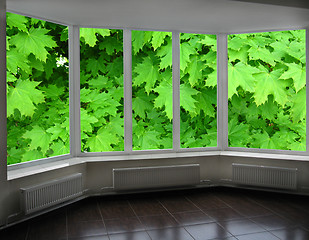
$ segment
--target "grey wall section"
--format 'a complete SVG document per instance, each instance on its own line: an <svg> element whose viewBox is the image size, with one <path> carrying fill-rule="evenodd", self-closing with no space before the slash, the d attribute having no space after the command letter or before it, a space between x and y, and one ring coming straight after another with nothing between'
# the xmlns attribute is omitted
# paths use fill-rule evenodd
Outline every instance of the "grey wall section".
<svg viewBox="0 0 309 240"><path fill-rule="evenodd" d="M20 199L19 188L26 187L79 172L83 173L84 179L84 188L87 195L95 195L108 194L114 191L109 188L113 186L112 178L112 168L131 167L158 166L182 164L199 163L201 167L201 180L210 180L200 185L206 187L210 185L216 186L221 185L236 186L231 182L232 172L232 163L242 163L259 165L297 168L299 169L298 180L298 191L292 193L309 194L309 162L298 161L278 159L271 159L248 157L224 156L200 156L198 157L187 157L163 159L116 161L92 162L84 163L77 165L47 172L24 177L9 181L7 185L1 185L0 205L2 209L6 209L6 213L2 211L1 217L2 225L7 222L10 223L20 220L23 216L20 212ZM4 197L3 192L9 193Z"/></svg>
<svg viewBox="0 0 309 240"><path fill-rule="evenodd" d="M7 176L6 155L7 153L6 148L7 144L6 135L6 79L6 0L0 0L0 104L0 163L0 225L4 223L3 220L5 218L6 212L5 202L7 201L7 191L8 193L7 180L6 182Z"/></svg>

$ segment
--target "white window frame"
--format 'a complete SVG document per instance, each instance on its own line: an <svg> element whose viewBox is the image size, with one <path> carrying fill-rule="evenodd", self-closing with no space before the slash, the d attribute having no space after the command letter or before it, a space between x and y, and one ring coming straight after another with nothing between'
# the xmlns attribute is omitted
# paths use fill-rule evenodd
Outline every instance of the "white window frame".
<svg viewBox="0 0 309 240"><path fill-rule="evenodd" d="M189 148L180 148L180 93L179 89L180 85L180 43L179 38L181 31L154 29L118 28L107 26L98 27L104 29L119 29L123 30L124 93L124 151L106 152L91 152L85 153L81 152L80 113L80 41L79 34L80 28L90 26L78 26L68 25L39 17L26 15L7 10L6 11L51 22L69 27L69 76L70 128L70 154L35 160L11 165L7 166L7 163L0 162L1 169L11 170L38 165L42 163L51 162L78 157L114 156L131 155L173 153L190 153L199 155L200 152L212 152L215 154L226 151L248 153L256 154L256 157L264 153L283 155L290 155L309 156L309 110L306 111L306 151L302 152L298 151L238 148L236 147L228 147L228 53L227 38L229 34L253 33L273 31L287 31L292 29L285 29L256 31L250 32L227 33L191 32L197 34L209 34L217 36L217 147ZM164 31L172 33L172 40L173 62L172 66L173 76L173 149L143 150L132 150L132 46L131 38L133 30L148 31ZM293 28L293 30L306 29L306 62L309 58L309 27ZM306 69L306 106L308 106L309 100L309 65L307 62ZM6 117L6 106L0 106L1 114L5 110L5 119ZM1 149L6 149L6 141L0 144Z"/></svg>

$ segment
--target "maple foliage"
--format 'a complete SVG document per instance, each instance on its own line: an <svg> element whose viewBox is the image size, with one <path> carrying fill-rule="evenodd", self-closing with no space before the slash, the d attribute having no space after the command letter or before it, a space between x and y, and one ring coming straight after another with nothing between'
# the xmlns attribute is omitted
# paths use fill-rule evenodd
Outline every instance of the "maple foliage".
<svg viewBox="0 0 309 240"><path fill-rule="evenodd" d="M306 144L306 79L305 30L229 35L228 44L229 63L228 68L228 134L230 147L239 147L304 151ZM17 163L66 154L70 153L69 124L69 87L68 48L68 27L7 12L7 96L8 164ZM123 53L123 30L89 28L80 28L80 100L81 152L124 151L124 98ZM133 150L164 149L171 149L173 144L173 93L172 58L172 33L155 31L132 31L132 136ZM180 33L180 146L184 148L217 147L217 44L215 35Z"/></svg>
<svg viewBox="0 0 309 240"><path fill-rule="evenodd" d="M229 147L236 147L287 150L306 151L306 54L305 30L290 30L292 31L268 32L249 34L230 35L228 41L229 69L228 95L229 101L229 109L228 113L229 119Z"/></svg>
<svg viewBox="0 0 309 240"><path fill-rule="evenodd" d="M7 13L7 129L8 133L7 142L7 163L11 164L33 160L70 153L69 126L69 105L68 52L68 34L67 27L44 21L11 13Z"/></svg>

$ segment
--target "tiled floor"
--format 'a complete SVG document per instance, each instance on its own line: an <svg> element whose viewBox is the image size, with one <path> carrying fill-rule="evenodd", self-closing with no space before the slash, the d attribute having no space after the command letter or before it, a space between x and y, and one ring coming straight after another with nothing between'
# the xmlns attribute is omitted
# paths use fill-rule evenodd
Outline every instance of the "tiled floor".
<svg viewBox="0 0 309 240"><path fill-rule="evenodd" d="M10 228L0 231L0 240L140 240L203 240L212 239L241 240L309 240L309 197L226 188L220 187L180 191L101 197L87 199Z"/></svg>

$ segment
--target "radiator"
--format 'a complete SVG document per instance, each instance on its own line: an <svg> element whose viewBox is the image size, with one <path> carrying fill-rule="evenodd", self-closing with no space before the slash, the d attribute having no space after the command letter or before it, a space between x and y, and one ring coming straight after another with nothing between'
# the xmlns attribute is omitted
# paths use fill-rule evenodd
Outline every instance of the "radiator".
<svg viewBox="0 0 309 240"><path fill-rule="evenodd" d="M232 179L234 183L240 184L274 188L295 190L297 187L297 168L284 168L268 166L262 166L252 165L240 164L232 163L233 174Z"/></svg>
<svg viewBox="0 0 309 240"><path fill-rule="evenodd" d="M161 166L151 167L127 168L121 168L113 169L113 182L115 190L148 189L153 188L166 187L181 186L196 185L200 183L200 168L199 164L192 164L188 165Z"/></svg>
<svg viewBox="0 0 309 240"><path fill-rule="evenodd" d="M20 188L22 196L21 201L21 207L25 214L29 214L52 206L66 201L77 197L82 195L83 191L82 184L82 173L78 173L64 178L58 179L48 182L26 188Z"/></svg>

